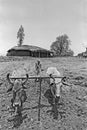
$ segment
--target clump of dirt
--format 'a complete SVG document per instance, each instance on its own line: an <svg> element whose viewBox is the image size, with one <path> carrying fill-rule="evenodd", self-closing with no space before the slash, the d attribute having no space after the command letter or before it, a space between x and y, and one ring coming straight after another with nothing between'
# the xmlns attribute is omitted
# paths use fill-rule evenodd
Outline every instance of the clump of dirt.
<svg viewBox="0 0 87 130"><path fill-rule="evenodd" d="M76 78L75 76L75 80L83 80L85 78L81 76L77 76Z"/></svg>

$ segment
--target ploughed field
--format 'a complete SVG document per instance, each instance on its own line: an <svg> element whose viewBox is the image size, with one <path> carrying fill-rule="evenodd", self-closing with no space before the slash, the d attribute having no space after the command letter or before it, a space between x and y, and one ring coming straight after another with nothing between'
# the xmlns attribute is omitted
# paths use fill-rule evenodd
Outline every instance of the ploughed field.
<svg viewBox="0 0 87 130"><path fill-rule="evenodd" d="M67 82L72 85L70 86L63 86L61 93L60 105L58 107L56 111L56 115L52 110L52 106L49 104L48 100L45 95L49 88L49 85L47 80L43 80L42 82L41 105L40 118L40 122L38 122L38 109L39 89L39 84L38 82L35 84L34 80L29 80L26 84L27 89L26 91L27 95L27 99L23 106L22 115L21 117L15 116L8 111L8 106L10 106L10 100L12 96L12 93L6 93L7 89L9 88L9 84L6 78L7 73L11 73L15 70L19 70L20 72L24 74L25 70L29 75L30 76L35 76L35 69L34 67L37 60L37 58L17 57L0 57L0 130L13 130L11 129L18 130L68 130L87 130L87 59L85 59L74 57L62 58L64 57L58 58L44 58L40 59L41 61L42 67L44 71L42 72L41 76L46 76L46 71L49 66L55 66L60 72L62 76L66 76L70 78L68 80Z"/></svg>

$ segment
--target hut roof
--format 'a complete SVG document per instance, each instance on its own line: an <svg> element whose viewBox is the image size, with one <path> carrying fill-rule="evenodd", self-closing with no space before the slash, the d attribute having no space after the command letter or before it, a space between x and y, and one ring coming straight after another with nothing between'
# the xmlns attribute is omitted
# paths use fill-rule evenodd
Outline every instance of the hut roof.
<svg viewBox="0 0 87 130"><path fill-rule="evenodd" d="M15 46L8 50L8 52L12 50L24 50L37 51L46 51L51 52L51 51L40 47L29 45L23 45L19 46Z"/></svg>

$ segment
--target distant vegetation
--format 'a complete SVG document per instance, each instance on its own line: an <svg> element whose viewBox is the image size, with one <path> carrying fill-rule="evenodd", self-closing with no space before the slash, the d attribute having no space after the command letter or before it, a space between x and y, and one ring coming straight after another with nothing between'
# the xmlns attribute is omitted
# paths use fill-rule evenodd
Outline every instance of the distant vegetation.
<svg viewBox="0 0 87 130"><path fill-rule="evenodd" d="M73 56L74 54L73 50L70 49L71 42L69 38L66 34L59 36L55 39L57 40L55 41L51 44L50 49L53 53L53 56ZM22 46L25 34L24 33L24 29L22 25L21 25L17 33L18 42L18 46Z"/></svg>
<svg viewBox="0 0 87 130"><path fill-rule="evenodd" d="M62 35L57 37L55 42L52 43L50 47L51 51L55 52L54 53L54 56L73 56L74 54L74 52L70 49L69 45L70 47L71 42L69 38L66 34Z"/></svg>
<svg viewBox="0 0 87 130"><path fill-rule="evenodd" d="M21 26L23 25L21 25L17 33L17 38L19 39L18 44L18 46L21 46L23 44L24 36L25 36L24 32L24 28Z"/></svg>

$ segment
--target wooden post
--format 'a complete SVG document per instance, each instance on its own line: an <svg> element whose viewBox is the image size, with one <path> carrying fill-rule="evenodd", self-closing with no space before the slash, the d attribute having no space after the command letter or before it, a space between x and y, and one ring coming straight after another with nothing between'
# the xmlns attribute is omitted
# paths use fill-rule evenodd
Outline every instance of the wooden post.
<svg viewBox="0 0 87 130"><path fill-rule="evenodd" d="M40 89L39 87L40 93L39 91L39 96L38 109L38 121L40 121L40 114L41 102L41 86L42 78L39 79L40 83L39 85Z"/></svg>
<svg viewBox="0 0 87 130"><path fill-rule="evenodd" d="M37 79L35 78L42 79L49 79L51 77L47 76L40 77L38 76L32 76L27 79ZM10 79L26 79L25 75L24 77L17 77L9 76ZM59 77L55 76L54 78L63 78L63 76L57 76Z"/></svg>

